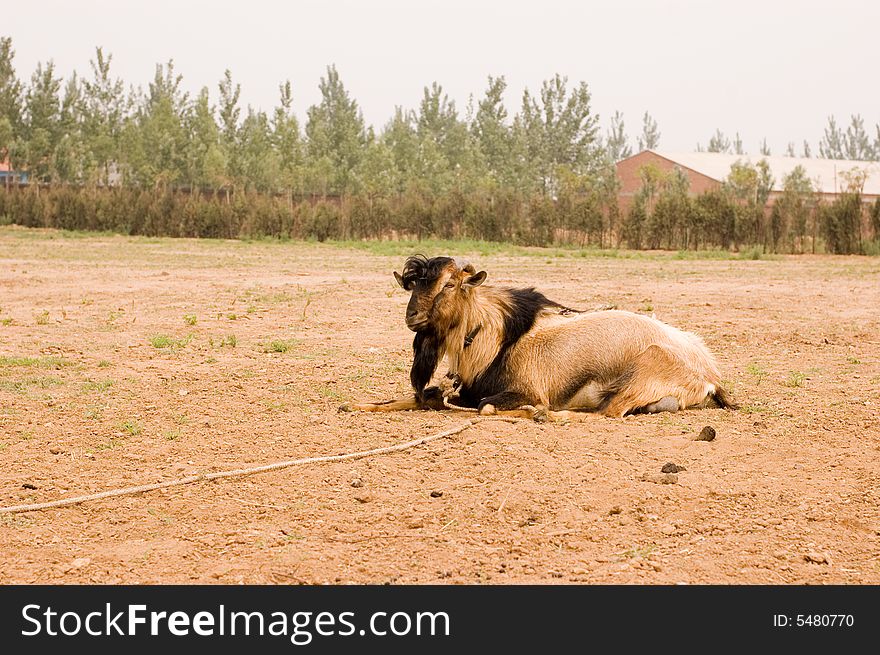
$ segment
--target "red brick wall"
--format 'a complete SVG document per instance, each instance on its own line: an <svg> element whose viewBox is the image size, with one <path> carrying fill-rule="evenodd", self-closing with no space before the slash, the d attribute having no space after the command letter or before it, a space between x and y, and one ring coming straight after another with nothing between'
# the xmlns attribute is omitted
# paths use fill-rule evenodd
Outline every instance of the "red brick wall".
<svg viewBox="0 0 880 655"><path fill-rule="evenodd" d="M694 196L719 187L721 182L679 165L674 162L649 151L645 151L616 163L617 174L621 184L618 199L621 214L626 215L632 202L632 198L641 187L639 168L651 163L664 172L671 173L676 168L681 168L690 181L690 195Z"/></svg>

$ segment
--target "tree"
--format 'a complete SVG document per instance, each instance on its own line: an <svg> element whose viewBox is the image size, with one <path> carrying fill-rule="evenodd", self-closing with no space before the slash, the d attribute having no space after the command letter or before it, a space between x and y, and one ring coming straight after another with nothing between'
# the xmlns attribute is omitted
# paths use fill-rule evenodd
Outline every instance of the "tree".
<svg viewBox="0 0 880 655"><path fill-rule="evenodd" d="M279 158L279 167L280 181L285 188L291 190L297 187L300 192L304 191L303 186L304 170L304 157L302 137L298 121L292 110L292 96L291 83L287 81L279 86L280 96L279 104L275 110L272 122L271 142Z"/></svg>
<svg viewBox="0 0 880 655"><path fill-rule="evenodd" d="M217 189L229 183L226 175L227 165L226 154L222 146L220 132L215 119L214 110L209 101L209 90L203 86L187 115L187 137L186 178L191 187L208 187Z"/></svg>
<svg viewBox="0 0 880 655"><path fill-rule="evenodd" d="M790 173L783 178L783 189L781 195L774 205L775 212L771 226L772 244L774 251L778 250L781 241L786 238L789 242L787 249L791 251L803 252L807 233L807 223L812 210L813 188L804 168L797 165Z"/></svg>
<svg viewBox="0 0 880 655"><path fill-rule="evenodd" d="M643 117L642 133L638 140L638 149L640 152L644 150L654 150L659 147L660 134L657 123L646 111Z"/></svg>
<svg viewBox="0 0 880 655"><path fill-rule="evenodd" d="M89 151L94 160L94 167L97 174L95 181L106 185L110 183L111 168L119 163L122 131L128 110L123 83L120 79L113 79L110 72L112 55L105 56L102 48L98 47L94 59L89 61L93 78L82 81L85 107L84 132Z"/></svg>
<svg viewBox="0 0 880 655"><path fill-rule="evenodd" d="M759 150L761 155L766 156L771 156L771 150L769 146L765 137L763 139Z"/></svg>
<svg viewBox="0 0 880 655"><path fill-rule="evenodd" d="M820 157L828 159L844 159L844 135L841 129L837 125L835 118L832 116L828 116L828 124L824 131L824 135L819 144Z"/></svg>
<svg viewBox="0 0 880 655"><path fill-rule="evenodd" d="M60 135L60 98L61 78L55 77L54 63L50 61L46 64L38 63L25 96L25 117L23 129L23 138L25 146L26 165L34 180L48 183L51 179L53 154Z"/></svg>
<svg viewBox="0 0 880 655"><path fill-rule="evenodd" d="M628 138L625 132L623 116L619 111L615 111L611 119L611 124L607 134L605 143L606 153L610 161L616 162L631 156L632 150L628 142Z"/></svg>
<svg viewBox="0 0 880 655"><path fill-rule="evenodd" d="M130 167L135 180L142 185L168 186L180 183L187 177L187 144L186 117L188 106L188 96L181 88L182 76L175 73L173 59L164 65L157 64L153 81L149 85L147 94L140 96L136 113L129 122L126 132L126 148Z"/></svg>
<svg viewBox="0 0 880 655"><path fill-rule="evenodd" d="M256 110L249 106L247 114L243 121L239 132L240 158L239 162L241 178L246 188L262 192L268 192L275 191L278 187L281 169L281 164L279 156L272 146L272 132L269 120L265 112Z"/></svg>
<svg viewBox="0 0 880 655"><path fill-rule="evenodd" d="M511 129L507 123L508 114L503 102L503 95L506 88L505 77L494 78L490 76L488 80L488 86L483 97L479 102L471 128L477 144L484 158L490 175L499 182L512 183L514 164L512 160L513 150L513 139Z"/></svg>
<svg viewBox="0 0 880 655"><path fill-rule="evenodd" d="M733 149L735 154L740 155L744 155L743 143L741 138L738 132L737 132L734 139L733 144Z"/></svg>
<svg viewBox="0 0 880 655"><path fill-rule="evenodd" d="M843 138L843 153L846 159L855 160L869 160L876 159L867 133L864 127L864 121L860 115L852 115L851 122Z"/></svg>
<svg viewBox="0 0 880 655"><path fill-rule="evenodd" d="M804 140L802 148L802 158L812 158L812 151L810 145L808 141Z"/></svg>
<svg viewBox="0 0 880 655"><path fill-rule="evenodd" d="M75 72L65 85L65 90L60 110L59 127L59 138L53 154L52 169L52 179L63 183L82 182L89 174L93 167L93 158L86 142L84 126L87 112L83 92L83 88Z"/></svg>
<svg viewBox="0 0 880 655"><path fill-rule="evenodd" d="M730 140L724 135L720 129L716 129L715 134L710 139L706 151L712 153L727 153L730 149Z"/></svg>
<svg viewBox="0 0 880 655"><path fill-rule="evenodd" d="M524 91L520 119L520 123L526 146L526 155L530 168L540 189L547 195L555 192L558 168L565 165L578 174L593 172L602 164L602 152L597 141L598 117L592 114L590 106L591 97L586 83L582 82L569 93L567 86L567 78L557 74L553 79L543 81L539 99L532 96L528 90Z"/></svg>
<svg viewBox="0 0 880 655"><path fill-rule="evenodd" d="M352 176L360 161L367 138L362 115L356 102L349 95L342 84L335 66L327 67L327 76L320 79L321 103L310 107L307 112L308 118L305 130L308 141L309 164L317 171L329 172L328 187L330 191L337 193L345 193L350 190L353 180Z"/></svg>
<svg viewBox="0 0 880 655"><path fill-rule="evenodd" d="M238 137L240 114L239 100L240 96L240 84L233 82L231 71L226 68L223 79L219 82L219 101L218 112L221 143L227 163L227 177L234 181L241 176L239 157L239 146Z"/></svg>
<svg viewBox="0 0 880 655"><path fill-rule="evenodd" d="M397 191L402 192L406 184L415 180L417 173L419 154L419 145L414 125L415 121L414 113L397 106L394 115L386 125L382 134L382 141L389 151L398 175Z"/></svg>
<svg viewBox="0 0 880 655"><path fill-rule="evenodd" d="M22 125L22 101L23 87L21 82L17 79L13 63L15 53L12 47L12 40L8 37L0 37L0 162L4 157L12 145L13 140L20 132Z"/></svg>

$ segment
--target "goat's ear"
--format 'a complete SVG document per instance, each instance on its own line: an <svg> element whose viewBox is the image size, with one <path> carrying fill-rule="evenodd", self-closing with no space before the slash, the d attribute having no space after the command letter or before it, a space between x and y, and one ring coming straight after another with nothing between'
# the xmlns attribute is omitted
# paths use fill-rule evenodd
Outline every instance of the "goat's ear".
<svg viewBox="0 0 880 655"><path fill-rule="evenodd" d="M401 288L405 288L403 278L398 272L394 271L393 274L395 279Z"/></svg>
<svg viewBox="0 0 880 655"><path fill-rule="evenodd" d="M481 271L465 279L462 284L466 287L475 287L481 285L485 280L487 276L486 271Z"/></svg>

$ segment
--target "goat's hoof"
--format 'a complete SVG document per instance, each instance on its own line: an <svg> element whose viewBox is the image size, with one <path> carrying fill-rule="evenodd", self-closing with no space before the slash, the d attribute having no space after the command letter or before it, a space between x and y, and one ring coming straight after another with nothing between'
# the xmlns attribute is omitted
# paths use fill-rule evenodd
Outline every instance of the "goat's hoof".
<svg viewBox="0 0 880 655"><path fill-rule="evenodd" d="M536 408L533 415L533 421L540 423L545 423L549 421L549 415L548 411L544 408Z"/></svg>
<svg viewBox="0 0 880 655"><path fill-rule="evenodd" d="M479 413L482 416L496 415L497 411L494 405L487 403L480 408Z"/></svg>
<svg viewBox="0 0 880 655"><path fill-rule="evenodd" d="M352 412L353 410L352 406L348 403L344 403L339 406L337 411L340 412Z"/></svg>

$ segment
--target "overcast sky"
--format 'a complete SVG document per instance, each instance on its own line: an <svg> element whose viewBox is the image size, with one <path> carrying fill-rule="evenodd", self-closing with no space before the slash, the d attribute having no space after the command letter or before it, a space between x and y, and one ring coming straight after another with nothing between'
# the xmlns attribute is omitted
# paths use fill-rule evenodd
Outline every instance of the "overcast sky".
<svg viewBox="0 0 880 655"><path fill-rule="evenodd" d="M53 59L60 73L87 72L97 44L113 55L113 70L128 84L146 86L157 63L173 58L188 90L209 86L213 102L225 67L242 85L242 102L269 110L277 103L279 81L292 80L296 114L304 120L306 108L318 100L318 82L328 64L335 63L345 86L360 105L367 122L381 128L397 105L416 108L424 86L438 80L463 114L469 95L481 96L488 75L504 75L508 81L507 104L512 114L518 110L524 87L534 91L556 72L589 84L604 130L614 109L622 110L632 143L640 130L642 113L647 109L660 125L662 150L693 150L719 127L730 137L739 130L748 152L756 152L765 135L774 154L782 154L788 141L809 140L815 152L829 113L848 123L850 114L861 113L872 134L880 118L880 2L851 0L786 2L777 0L564 2L559 0L511 1L330 0L293 2L152 0L148 2L43 0L36 5L14 3L0 12L0 35L12 36L19 76L28 79L38 61Z"/></svg>

